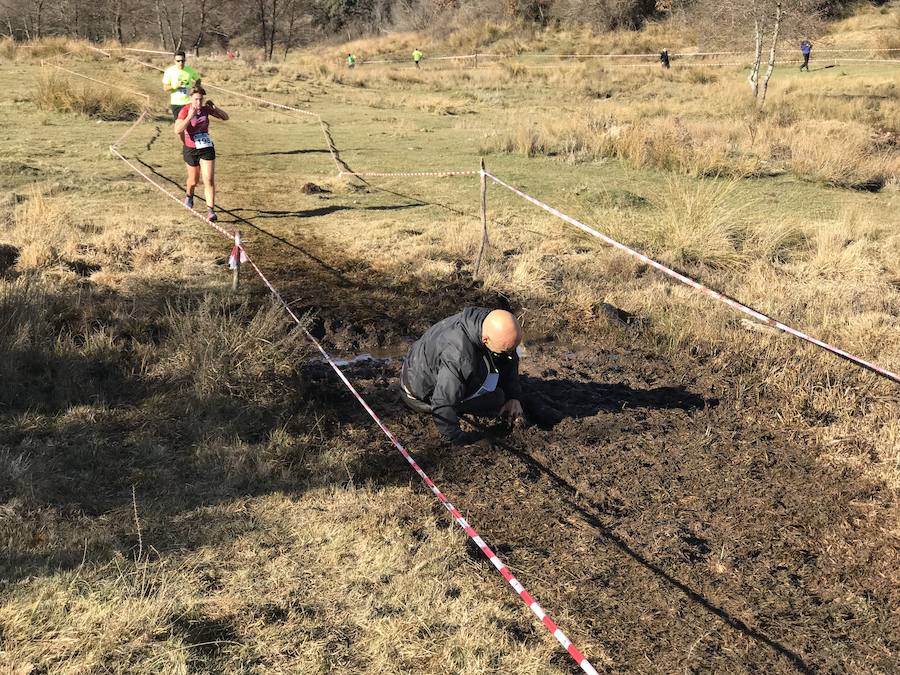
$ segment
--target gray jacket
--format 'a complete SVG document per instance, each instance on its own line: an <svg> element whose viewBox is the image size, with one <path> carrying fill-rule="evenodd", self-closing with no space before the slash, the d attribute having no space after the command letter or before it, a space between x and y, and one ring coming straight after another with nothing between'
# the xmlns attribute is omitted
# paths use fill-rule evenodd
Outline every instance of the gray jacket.
<svg viewBox="0 0 900 675"><path fill-rule="evenodd" d="M482 327L485 318L491 310L480 307L469 307L431 327L411 348L405 360L402 383L413 397L431 405L436 427L446 437L453 441L462 435L459 424L459 416L454 407L478 391L492 367L499 373L499 387L508 399L518 399L521 394L518 372L519 359L517 355L492 355L482 342Z"/></svg>

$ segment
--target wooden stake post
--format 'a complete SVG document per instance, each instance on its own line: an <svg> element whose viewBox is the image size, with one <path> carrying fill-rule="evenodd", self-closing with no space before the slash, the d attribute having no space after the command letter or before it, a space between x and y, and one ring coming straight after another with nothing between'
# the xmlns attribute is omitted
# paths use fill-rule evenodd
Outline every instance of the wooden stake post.
<svg viewBox="0 0 900 675"><path fill-rule="evenodd" d="M479 251L475 262L475 266L473 275L473 279L477 279L485 248L489 245L487 223L487 181L485 173L485 166L483 157L480 162L480 202L482 230L482 238Z"/></svg>
<svg viewBox="0 0 900 675"><path fill-rule="evenodd" d="M239 230L236 230L234 240L236 253L233 271L232 288L233 292L239 290L239 279L241 263L242 251L240 247L241 245L241 234Z"/></svg>

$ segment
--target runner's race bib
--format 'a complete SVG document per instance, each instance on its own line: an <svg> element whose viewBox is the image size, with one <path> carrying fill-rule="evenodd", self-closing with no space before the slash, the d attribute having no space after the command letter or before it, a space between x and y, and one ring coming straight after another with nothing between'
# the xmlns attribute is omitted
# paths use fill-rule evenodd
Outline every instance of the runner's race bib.
<svg viewBox="0 0 900 675"><path fill-rule="evenodd" d="M187 86L185 86L178 88L178 92L186 96L187 96L189 91Z"/></svg>
<svg viewBox="0 0 900 675"><path fill-rule="evenodd" d="M213 143L211 138L208 133L199 133L192 136L196 149L202 149L206 148L213 147Z"/></svg>

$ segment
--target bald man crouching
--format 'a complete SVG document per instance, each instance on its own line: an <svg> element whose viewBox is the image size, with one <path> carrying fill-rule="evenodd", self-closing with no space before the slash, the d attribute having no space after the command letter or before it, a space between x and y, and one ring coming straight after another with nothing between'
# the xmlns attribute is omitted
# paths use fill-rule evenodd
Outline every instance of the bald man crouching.
<svg viewBox="0 0 900 675"><path fill-rule="evenodd" d="M440 433L455 445L463 445L477 441L481 434L464 433L460 428L459 417L463 412L485 417L504 417L512 421L522 416L521 395L518 372L519 359L515 351L522 339L522 331L516 318L507 311L470 307L432 326L411 348L403 364L400 378L401 398L414 411L431 414Z"/></svg>

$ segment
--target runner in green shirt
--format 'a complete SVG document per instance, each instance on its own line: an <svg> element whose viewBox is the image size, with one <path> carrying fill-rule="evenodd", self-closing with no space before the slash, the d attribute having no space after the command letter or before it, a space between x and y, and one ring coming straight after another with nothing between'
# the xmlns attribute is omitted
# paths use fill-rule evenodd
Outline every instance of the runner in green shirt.
<svg viewBox="0 0 900 675"><path fill-rule="evenodd" d="M423 56L423 52L417 48L413 51L412 55L416 68L420 68L420 62Z"/></svg>
<svg viewBox="0 0 900 675"><path fill-rule="evenodd" d="M351 53L347 55L347 64L349 68L353 68L355 66L356 60L355 56Z"/></svg>
<svg viewBox="0 0 900 675"><path fill-rule="evenodd" d="M190 67L185 65L186 57L184 51L175 52L175 64L165 70L163 76L163 88L165 92L170 93L170 101L171 111L174 119L178 120L178 114L183 106L188 105L191 101L189 92L196 81L200 80L201 76L197 71Z"/></svg>

